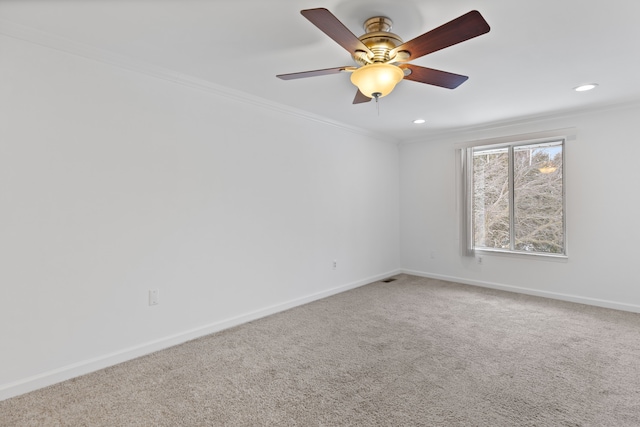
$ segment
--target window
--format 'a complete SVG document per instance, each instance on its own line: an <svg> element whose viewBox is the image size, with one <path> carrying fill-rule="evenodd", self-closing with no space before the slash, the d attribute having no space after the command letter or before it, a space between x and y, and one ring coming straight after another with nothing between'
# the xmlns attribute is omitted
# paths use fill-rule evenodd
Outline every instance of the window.
<svg viewBox="0 0 640 427"><path fill-rule="evenodd" d="M473 146L463 150L464 156L465 191L467 250L479 250L562 256L566 255L563 166L565 138L557 138L540 141Z"/></svg>

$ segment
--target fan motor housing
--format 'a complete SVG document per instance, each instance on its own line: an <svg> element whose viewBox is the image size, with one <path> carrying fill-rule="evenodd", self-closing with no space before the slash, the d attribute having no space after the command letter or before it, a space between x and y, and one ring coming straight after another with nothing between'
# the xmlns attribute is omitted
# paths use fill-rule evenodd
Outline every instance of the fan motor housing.
<svg viewBox="0 0 640 427"><path fill-rule="evenodd" d="M389 55L390 51L404 42L398 35L390 32L392 25L391 19L379 16L370 18L366 20L363 26L366 32L358 39L369 48L374 55L371 59L365 54L357 54L353 56L355 61L362 66L371 63L383 63L387 62L391 59Z"/></svg>

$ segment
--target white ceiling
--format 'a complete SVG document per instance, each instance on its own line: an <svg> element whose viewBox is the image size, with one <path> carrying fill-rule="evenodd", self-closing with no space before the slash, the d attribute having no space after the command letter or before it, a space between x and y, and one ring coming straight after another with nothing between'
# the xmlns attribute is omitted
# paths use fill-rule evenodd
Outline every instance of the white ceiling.
<svg viewBox="0 0 640 427"><path fill-rule="evenodd" d="M380 133L394 139L412 139L426 134L498 123L640 100L640 85L635 80L640 73L640 26L636 24L640 11L640 2L629 0L602 2L575 0L510 1L506 0L300 0L71 0L0 0L0 33L14 35L19 27L23 38L45 37L55 40L66 40L91 50L111 52L118 57L199 79L335 122ZM327 7L356 35L361 35L363 21L370 16L386 15L394 21L393 31L406 41L474 9L479 10L491 27L490 33L415 60L415 64L470 76L469 80L453 91L405 80L391 94L380 101L378 114L375 103L352 105L355 90L347 73L288 81L277 79L276 74L354 65L348 53L303 17L298 11L317 7ZM573 87L590 82L600 83L595 91L580 93L573 91ZM425 118L426 124L418 126L411 123L414 118Z"/></svg>

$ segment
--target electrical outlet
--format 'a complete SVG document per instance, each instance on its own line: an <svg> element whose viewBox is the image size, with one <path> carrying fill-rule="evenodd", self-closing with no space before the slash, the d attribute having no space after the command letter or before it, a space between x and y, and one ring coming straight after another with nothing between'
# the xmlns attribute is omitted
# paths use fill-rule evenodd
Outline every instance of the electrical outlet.
<svg viewBox="0 0 640 427"><path fill-rule="evenodd" d="M435 259L436 257L436 251L434 250L433 249L430 253L430 257L431 259Z"/></svg>
<svg viewBox="0 0 640 427"><path fill-rule="evenodd" d="M333 260L333 270L336 270L337 268L337 260Z"/></svg>
<svg viewBox="0 0 640 427"><path fill-rule="evenodd" d="M478 264L483 264L483 257L481 256L477 256L476 259Z"/></svg>
<svg viewBox="0 0 640 427"><path fill-rule="evenodd" d="M149 306L159 305L159 290L157 289L152 289L154 290L149 290Z"/></svg>

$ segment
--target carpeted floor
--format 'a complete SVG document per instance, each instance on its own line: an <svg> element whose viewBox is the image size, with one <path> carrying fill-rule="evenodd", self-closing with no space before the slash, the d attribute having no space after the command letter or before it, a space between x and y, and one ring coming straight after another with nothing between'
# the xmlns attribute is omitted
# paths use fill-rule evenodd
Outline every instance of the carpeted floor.
<svg viewBox="0 0 640 427"><path fill-rule="evenodd" d="M234 426L238 425L317 426L640 426L640 315L403 275L390 283L379 282L218 333L138 359L18 397L0 403L0 426Z"/></svg>

